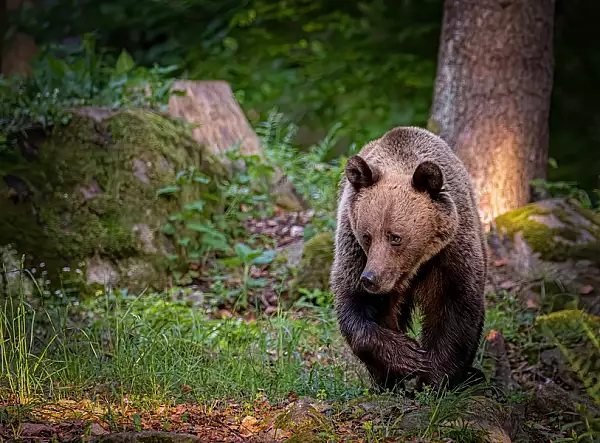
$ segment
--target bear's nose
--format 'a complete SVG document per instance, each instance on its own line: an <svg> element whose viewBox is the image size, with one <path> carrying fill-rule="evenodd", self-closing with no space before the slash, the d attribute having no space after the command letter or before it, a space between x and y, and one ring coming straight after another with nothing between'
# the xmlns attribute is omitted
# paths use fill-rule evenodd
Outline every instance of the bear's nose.
<svg viewBox="0 0 600 443"><path fill-rule="evenodd" d="M374 273L371 271L364 271L360 277L360 281L364 288L368 291L373 291L377 289L376 277Z"/></svg>

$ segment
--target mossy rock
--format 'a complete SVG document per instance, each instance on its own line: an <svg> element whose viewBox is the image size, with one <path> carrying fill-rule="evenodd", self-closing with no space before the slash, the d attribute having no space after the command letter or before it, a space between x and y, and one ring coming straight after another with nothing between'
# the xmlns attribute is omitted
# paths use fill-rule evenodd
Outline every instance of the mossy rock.
<svg viewBox="0 0 600 443"><path fill-rule="evenodd" d="M501 215L496 218L496 227L514 241L516 235L520 235L527 244L540 259L547 261L564 261L570 259L585 259L600 264L600 215L582 207L574 200L553 199L533 203L513 211Z"/></svg>
<svg viewBox="0 0 600 443"><path fill-rule="evenodd" d="M536 202L498 216L495 221L495 229L490 236L489 243L493 254L505 258L512 269L526 279L543 278L548 281L557 281L569 291L575 294L583 293L593 305L589 307L594 312L600 309L597 302L597 295L600 290L600 215L593 211L583 208L575 200L561 199L550 199Z"/></svg>
<svg viewBox="0 0 600 443"><path fill-rule="evenodd" d="M302 288L309 290L328 290L329 286L330 276L334 253L334 238L332 232L323 232L316 235L304 244L302 255L296 276L291 285L293 293Z"/></svg>
<svg viewBox="0 0 600 443"><path fill-rule="evenodd" d="M195 200L199 195L182 194L171 198L157 196L157 190L175 183L177 172L193 165L207 175L215 178L227 173L213 154L208 154L191 136L190 131L172 119L142 110L103 111L86 109L75 113L69 125L54 127L49 133L19 141L20 150L0 152L0 208L1 218L0 245L12 244L19 254L25 254L27 264L34 267L43 261L50 274L64 267L81 268L87 285L110 283L119 287L137 290L146 286L162 290L166 282L167 257L173 250L172 242L161 231L169 216L188 200Z"/></svg>
<svg viewBox="0 0 600 443"><path fill-rule="evenodd" d="M264 436L278 441L295 442L313 442L326 441L326 436L333 435L334 431L330 418L323 411L328 408L327 404L320 402L316 402L309 398L302 398L288 405L281 411L277 411L266 418L264 423L266 431Z"/></svg>

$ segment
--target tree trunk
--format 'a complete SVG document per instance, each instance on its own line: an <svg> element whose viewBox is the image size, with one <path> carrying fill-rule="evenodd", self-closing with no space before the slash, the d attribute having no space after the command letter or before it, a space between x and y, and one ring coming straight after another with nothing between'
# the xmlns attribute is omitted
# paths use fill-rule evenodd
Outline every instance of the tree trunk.
<svg viewBox="0 0 600 443"><path fill-rule="evenodd" d="M455 151L472 175L483 223L487 226L497 215L529 203L531 196L530 181L535 178L546 178L548 142L548 120L553 77L552 41L553 37L554 0L446 0L439 52L435 92L430 125Z"/></svg>
<svg viewBox="0 0 600 443"><path fill-rule="evenodd" d="M0 73L7 77L17 74L25 77L31 73L30 61L37 51L37 47L34 40L31 36L18 32L11 36L8 40L4 40L5 35L8 28L7 16L7 12L17 10L27 6L33 6L37 3L36 0L0 0L2 4L0 7L1 19L0 28L2 43L0 46Z"/></svg>

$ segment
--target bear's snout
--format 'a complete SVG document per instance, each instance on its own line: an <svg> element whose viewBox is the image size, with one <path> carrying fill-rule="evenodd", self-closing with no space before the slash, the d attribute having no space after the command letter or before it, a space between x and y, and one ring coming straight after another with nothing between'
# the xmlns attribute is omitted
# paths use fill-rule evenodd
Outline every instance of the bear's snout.
<svg viewBox="0 0 600 443"><path fill-rule="evenodd" d="M361 274L360 281L364 288L369 292L377 292L379 288L377 281L376 275L371 271L366 271Z"/></svg>

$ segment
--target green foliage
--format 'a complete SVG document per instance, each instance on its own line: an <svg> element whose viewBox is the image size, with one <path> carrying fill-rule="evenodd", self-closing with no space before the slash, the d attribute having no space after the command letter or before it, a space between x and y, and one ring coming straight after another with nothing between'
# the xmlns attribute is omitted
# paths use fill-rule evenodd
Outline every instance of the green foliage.
<svg viewBox="0 0 600 443"><path fill-rule="evenodd" d="M582 421L573 423L569 427L582 426L586 430L579 435L573 429L571 441L596 441L600 436L600 416L597 411L600 406L600 317L590 315L582 311L572 310L565 310L538 317L536 321L553 344L559 348L567 360L572 370L581 381L589 396L593 401L596 407L596 411L590 411L583 405L579 405Z"/></svg>
<svg viewBox="0 0 600 443"><path fill-rule="evenodd" d="M432 96L443 6L443 0L428 0L336 2L299 0L276 2L265 0L190 0L139 2L128 0L91 1L56 0L12 13L8 21L13 25L6 34L23 31L44 42L72 41L87 33L93 33L99 43L115 59L124 47L139 65L178 66L173 75L195 79L219 78L229 82L253 123L264 120L269 110L275 105L302 127L308 126L319 133L339 121L344 124L336 154L342 152L352 141L361 144L395 125L406 124L426 125ZM549 170L550 180L567 182L576 177L587 192L598 187L599 150L594 149L598 142L598 90L595 86L600 70L600 59L590 35L597 24L589 18L598 15L598 3L582 0L556 3L554 51L556 57L550 124L550 154L565 166ZM311 134L301 136L300 145L311 144Z"/></svg>
<svg viewBox="0 0 600 443"><path fill-rule="evenodd" d="M522 349L526 348L530 342L531 338L530 330L534 322L534 313L523 310L519 299L516 294L503 291L498 294L490 295L494 300L494 305L490 308L486 310L486 321L485 329L488 331L493 329L501 331L505 339L518 345Z"/></svg>
<svg viewBox="0 0 600 443"><path fill-rule="evenodd" d="M229 21L238 11L242 11L248 2L236 0L187 0L139 2L131 0L111 0L99 3L92 0L74 2L70 0L64 0L41 5L35 9L28 8L12 14L10 22L18 24L15 28L36 36L42 41L56 41L93 32L102 46L116 48L127 48L138 62L151 65L156 62L163 65L181 64L185 59L186 52L195 47L194 54L213 49L229 32Z"/></svg>
<svg viewBox="0 0 600 443"><path fill-rule="evenodd" d="M244 222L251 217L259 217L269 214L272 208L269 197L269 185L273 172L273 167L263 161L257 156L241 156L238 145L227 152L226 157L231 163L237 165L228 177L213 179L191 167L177 174L175 183L158 190L157 195L164 198L169 198L173 196L198 195L199 199L193 201L183 198L179 200L184 202L179 211L170 215L168 221L163 228L163 232L174 239L178 249L170 258L176 265L181 262L205 264L208 258L218 256L229 256L233 252L233 256L223 261L231 265L236 258L241 264L248 265L245 254L239 255L239 245L233 246L239 238L245 234ZM186 279L198 277L198 272L192 271L184 275L177 273L176 277L181 283Z"/></svg>
<svg viewBox="0 0 600 443"><path fill-rule="evenodd" d="M286 121L281 114L273 111L266 122L260 125L258 130L265 156L241 156L238 145L228 151L226 156L230 163L237 165L229 176L213 183L210 178L193 168L177 173L176 182L156 191L161 198L196 194L202 198L190 202L183 197L179 201L188 201L175 213L171 214L163 229L164 233L173 237L178 249L171 256L176 279L181 283L200 276L201 271L195 270L183 273L177 271L181 262L204 265L204 272L209 265L207 259L218 257L217 263L241 274L242 286L236 290L225 291L227 298L235 296L242 306L246 308L249 291L261 287L264 280L249 278L249 270L257 256L268 253L272 260L272 253L265 250L260 241L256 240L257 246L246 246L244 222L252 217L258 218L271 214L273 209L270 186L276 169L282 170L301 196L305 198L316 213L308 227L308 237L319 231L332 231L335 226L335 210L339 180L341 176L344 159L325 160L335 139L336 126L322 142L303 152L298 151L292 144L297 127Z"/></svg>
<svg viewBox="0 0 600 443"><path fill-rule="evenodd" d="M301 152L293 143L298 130L297 126L289 121L280 113L273 110L265 122L258 125L257 132L261 138L264 151L272 164L284 171L288 180L293 184L297 192L308 202L310 207L315 210L315 216L307 230L307 236L311 237L316 232L333 230L335 226L335 219L333 215L336 208L339 184L345 163L346 155L328 160L339 134L341 124L334 125L322 141ZM356 145L352 145L348 155L352 155Z"/></svg>
<svg viewBox="0 0 600 443"><path fill-rule="evenodd" d="M576 181L549 181L541 179L536 179L532 181L532 185L537 192L546 193L549 197L554 198L556 197L560 198L575 199L584 208L600 211L600 189L594 189L595 198L598 203L595 206L588 193L588 192L578 186Z"/></svg>
<svg viewBox="0 0 600 443"><path fill-rule="evenodd" d="M393 2L389 0L370 2L311 2L304 0L273 2L266 0L224 1L194 0L163 2L108 1L100 3L85 0L73 7L71 0L60 0L21 18L20 28L44 41L52 41L93 31L101 44L116 53L125 46L139 64L179 65L178 73L193 79L219 78L231 82L238 98L255 123L265 118L269 110L275 105L300 124L321 130L332 126L336 120L344 123L341 134L360 144L397 124L425 124L429 111L442 9L440 0Z"/></svg>
<svg viewBox="0 0 600 443"><path fill-rule="evenodd" d="M593 189L593 199L588 192L580 187L576 181L544 180L546 179L535 179L530 183L537 193L553 198L555 197L573 199L579 202L582 207L588 209L593 209L600 212L600 189ZM557 162L554 158L549 158L549 164L552 170L556 170L560 169ZM600 179L600 175L597 177Z"/></svg>
<svg viewBox="0 0 600 443"><path fill-rule="evenodd" d="M230 21L231 30L218 52L202 62L189 61L190 76L202 78L215 73L236 85L236 92L245 107L264 115L275 102L286 115L299 123L321 129L329 127L337 120L344 124L341 134L361 143L395 124L415 122L424 124L428 117L435 66L435 57L441 14L438 2L398 3L386 1L347 3L310 2L303 0L275 3L263 0L253 0ZM236 60L235 71L223 63ZM391 7L397 12L392 18L388 13ZM396 98L390 102L390 95Z"/></svg>
<svg viewBox="0 0 600 443"><path fill-rule="evenodd" d="M303 288L299 288L298 291L301 295L298 300L294 304L294 306L299 307L311 307L316 306L325 308L328 307L333 306L334 300L333 294L331 292L322 290L320 289L310 290Z"/></svg>
<svg viewBox="0 0 600 443"><path fill-rule="evenodd" d="M15 76L8 78L0 78L0 147L13 136L29 129L40 127L45 128L58 124L67 124L71 116L70 109L85 106L95 106L113 108L142 107L158 110L164 110L170 95L173 81L165 78L172 71L173 67L157 67L149 68L138 66L124 49L116 59L96 48L95 40L88 34L80 46L50 46L42 50L33 61L33 74L26 78Z"/></svg>
<svg viewBox="0 0 600 443"><path fill-rule="evenodd" d="M43 385L51 380L51 375L43 365L47 350L57 336L53 336L48 342L45 347L36 353L33 344L35 332L34 327L35 316L30 315L26 298L24 280L29 280L31 274L25 274L21 264L18 274L17 293L13 293L8 286L0 299L1 304L0 311L0 379L4 379L12 393L16 398L19 404L24 405L30 402L33 396ZM7 270L4 266L0 271L4 282L9 278Z"/></svg>
<svg viewBox="0 0 600 443"><path fill-rule="evenodd" d="M237 243L235 246L235 256L221 259L220 263L233 268L242 268L242 276L241 287L233 292L228 293L238 295L237 300L243 308L247 308L248 304L248 294L250 289L264 287L266 283L264 279L260 278L253 278L250 274L251 265L266 265L272 262L275 257L275 250L265 250L261 248L253 249L243 243Z"/></svg>
<svg viewBox="0 0 600 443"><path fill-rule="evenodd" d="M71 399L101 391L101 386L113 386L106 393L108 400L127 394L133 405L141 406L148 400L170 403L175 400L208 402L221 399L253 399L258 391L263 391L269 400L276 401L286 398L290 391L305 395L345 399L361 391L360 382L347 363L331 365L331 361L343 351L335 322L328 310L315 311L313 316L296 319L280 310L272 317L249 322L238 319L209 319L202 308L190 309L185 300L177 298L181 290L176 288L171 294L133 294L122 292L98 291L95 297L74 306L72 301L46 309L27 304L27 297L17 298L14 306L18 316L12 321L10 306L3 304L0 313L0 362L0 395L5 399L7 394L24 392L24 399L33 400L43 397L55 400L66 397ZM49 329L54 332L47 342L43 336L34 341L32 336L42 317L59 318ZM311 355L315 357L308 369L304 360ZM85 319L82 324L71 323L70 318ZM68 305L69 319L65 309Z"/></svg>
<svg viewBox="0 0 600 443"><path fill-rule="evenodd" d="M217 221L212 219L219 216L214 209L207 207L211 204L215 205L221 203L221 194L212 191L207 185L211 184L211 179L191 166L187 171L180 171L176 177L176 183L157 190L157 196L168 198L175 194L183 194L189 186L199 187L200 191L196 195L201 195L202 199L183 204L181 211L170 215L168 223L162 228L165 234L174 238L179 247L179 253L174 259L181 255L191 261L202 261L208 252L217 251L226 251L230 248L227 236L217 228ZM206 214L215 215L207 219Z"/></svg>

